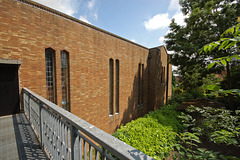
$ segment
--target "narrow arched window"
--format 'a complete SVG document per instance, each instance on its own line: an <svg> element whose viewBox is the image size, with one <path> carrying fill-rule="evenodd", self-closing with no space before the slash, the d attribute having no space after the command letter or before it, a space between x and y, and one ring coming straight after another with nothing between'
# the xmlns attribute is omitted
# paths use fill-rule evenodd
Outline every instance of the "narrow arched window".
<svg viewBox="0 0 240 160"><path fill-rule="evenodd" d="M45 49L45 58L46 74L46 79L47 95L47 99L52 102L55 103L57 103L56 96L56 77L55 60L55 50L52 49L52 48L49 48Z"/></svg>
<svg viewBox="0 0 240 160"><path fill-rule="evenodd" d="M113 105L114 95L114 75L113 77L114 72L113 59L109 59L109 115L113 115L113 106L114 104Z"/></svg>
<svg viewBox="0 0 240 160"><path fill-rule="evenodd" d="M165 78L166 80L165 73L165 67L163 67L163 83L165 83Z"/></svg>
<svg viewBox="0 0 240 160"><path fill-rule="evenodd" d="M141 81L142 83L141 78L142 78L141 75L142 71L141 73L142 68L141 70L142 66L141 63L139 63L138 68L138 105L142 104L141 103Z"/></svg>
<svg viewBox="0 0 240 160"><path fill-rule="evenodd" d="M115 113L119 113L119 61L117 58L116 62L115 73Z"/></svg>
<svg viewBox="0 0 240 160"><path fill-rule="evenodd" d="M141 82L141 103L143 106L143 101L144 97L143 99L144 95L144 64L142 64L142 69L141 67L142 71L141 75L142 73L141 77L142 81Z"/></svg>
<svg viewBox="0 0 240 160"><path fill-rule="evenodd" d="M62 108L66 109L66 110L70 111L70 99L69 101L70 97L69 82L69 53L67 51L63 50L62 52L61 50L61 80L62 96Z"/></svg>

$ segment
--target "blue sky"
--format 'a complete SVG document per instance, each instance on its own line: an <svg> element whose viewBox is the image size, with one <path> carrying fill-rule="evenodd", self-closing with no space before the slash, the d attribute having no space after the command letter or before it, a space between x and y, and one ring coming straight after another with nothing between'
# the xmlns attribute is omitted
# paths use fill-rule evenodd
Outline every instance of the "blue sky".
<svg viewBox="0 0 240 160"><path fill-rule="evenodd" d="M156 46L164 45L163 38L169 30L168 26L170 23L172 18L175 18L178 24L184 25L184 17L180 11L179 0L33 0L39 3L43 4L57 10L98 27L112 33L132 41L149 48L158 47Z"/></svg>

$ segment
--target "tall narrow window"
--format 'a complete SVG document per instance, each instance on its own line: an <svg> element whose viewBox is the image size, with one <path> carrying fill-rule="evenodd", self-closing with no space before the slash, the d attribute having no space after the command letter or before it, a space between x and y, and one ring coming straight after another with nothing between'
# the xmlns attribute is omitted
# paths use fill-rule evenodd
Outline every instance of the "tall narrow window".
<svg viewBox="0 0 240 160"><path fill-rule="evenodd" d="M142 69L141 67L142 71L141 75L142 73L141 77L142 79L141 86L141 104L143 104L143 100L144 90L144 64L142 64Z"/></svg>
<svg viewBox="0 0 240 160"><path fill-rule="evenodd" d="M163 67L163 83L165 83L165 67Z"/></svg>
<svg viewBox="0 0 240 160"><path fill-rule="evenodd" d="M114 92L113 88L114 86L114 79L113 72L114 72L113 68L114 70L113 65L113 59L109 59L109 114L112 115L113 115L113 104L114 96L113 98Z"/></svg>
<svg viewBox="0 0 240 160"><path fill-rule="evenodd" d="M164 70L162 66L161 69L161 83L165 83L163 81L164 75L163 71L164 73Z"/></svg>
<svg viewBox="0 0 240 160"><path fill-rule="evenodd" d="M64 50L65 51L61 51L61 77L62 99L62 107L67 110L70 111L70 106L69 99L70 97L69 90L70 92L69 87L69 54L68 52Z"/></svg>
<svg viewBox="0 0 240 160"><path fill-rule="evenodd" d="M49 48L45 49L45 57L46 73L46 77L47 93L47 99L52 102L55 103L57 103L56 98L56 80L55 63L55 51L53 49Z"/></svg>
<svg viewBox="0 0 240 160"><path fill-rule="evenodd" d="M139 63L138 68L138 105L142 104L141 103L141 63Z"/></svg>
<svg viewBox="0 0 240 160"><path fill-rule="evenodd" d="M119 113L119 60L116 60L116 64L115 75L115 113Z"/></svg>

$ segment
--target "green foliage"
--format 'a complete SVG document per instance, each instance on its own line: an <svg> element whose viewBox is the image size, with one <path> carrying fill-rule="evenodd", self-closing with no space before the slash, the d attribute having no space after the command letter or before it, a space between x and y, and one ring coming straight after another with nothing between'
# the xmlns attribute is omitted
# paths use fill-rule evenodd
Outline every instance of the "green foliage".
<svg viewBox="0 0 240 160"><path fill-rule="evenodd" d="M218 159L218 156L219 152L217 152L209 151L203 148L198 148L198 146L201 142L197 134L195 133L185 132L183 133L178 135L178 136L180 140L180 144L176 144L175 147L178 152L176 153L180 154L180 158L177 154L174 155L174 159L178 159L177 158L181 160L189 159L200 160L208 160L212 159L213 160Z"/></svg>
<svg viewBox="0 0 240 160"><path fill-rule="evenodd" d="M178 136L179 140L180 140L178 144L175 145L175 149L176 149L178 154L180 154L180 159L193 159L195 154L193 148L194 147L198 147L198 144L201 143L199 137L195 134L189 132L186 132L178 134ZM174 157L175 158L177 158L176 154Z"/></svg>
<svg viewBox="0 0 240 160"><path fill-rule="evenodd" d="M175 110L175 108L177 104L171 104L166 105L160 109L149 113L143 117L150 118L157 120L158 123L163 125L164 126L170 126L173 130L174 131L178 133L182 131L183 129L182 125L180 123L179 119L177 117L179 113L178 114Z"/></svg>
<svg viewBox="0 0 240 160"><path fill-rule="evenodd" d="M141 151L150 156L156 159L162 159L169 156L171 151L174 149L174 146L177 142L176 132L183 130L178 119L177 121L177 114L174 109L176 105L167 105L156 111L150 113L143 118L139 118L128 123L124 127L123 125L112 135L119 139Z"/></svg>
<svg viewBox="0 0 240 160"><path fill-rule="evenodd" d="M171 59L171 63L178 66L179 74L181 78L181 82L187 82L182 86L185 91L188 83L189 82L190 89L193 82L198 83L201 79L199 78L205 77L208 73L212 73L217 70L222 69L222 66L216 65L218 67L213 67L215 64L211 64L211 69L207 70L208 61L214 59L221 57L227 57L226 60L222 59L222 60L219 59L218 63L226 64L227 60L231 60L231 53L221 49L218 54L215 53L216 49L212 50L211 54L202 54L201 57L198 53L201 48L206 44L220 39L220 36L225 30L234 25L237 24L236 19L239 14L240 16L239 3L233 3L234 0L200 0L196 1L190 0L182 0L180 4L181 4L183 13L188 15L186 19L185 18L186 25L182 26L178 25L173 18L171 25L170 26L170 32L165 36L166 40L166 46L168 50L174 51ZM228 48L235 44L237 39L233 37L232 38L230 43L225 42L221 47ZM199 65L199 69L192 72L194 65ZM195 77L195 80L191 81L187 79L190 77L190 79ZM213 46L219 45L216 42ZM232 30L227 32L232 34ZM205 47L205 51L209 49Z"/></svg>
<svg viewBox="0 0 240 160"><path fill-rule="evenodd" d="M206 45L201 49L200 53L202 53L204 51L205 53L209 53L213 51L214 49L218 47L218 51L221 50L225 50L236 46L236 44L240 42L240 33L239 26L240 28L240 23L239 23L235 26L233 26L222 33L220 40L212 42ZM233 58L240 59L240 56L235 54L236 55L231 56L221 57L213 60L218 61L219 65L220 63L225 66L226 65L226 61L230 62ZM232 37L224 38L224 36L234 36Z"/></svg>
<svg viewBox="0 0 240 160"><path fill-rule="evenodd" d="M203 78L201 74L202 70L202 67L199 65L191 65L193 66L189 66L188 68L181 77L180 82L181 80L180 87L183 89L188 92L191 92L193 90L198 90L199 86L201 86L203 83L203 79L201 78Z"/></svg>
<svg viewBox="0 0 240 160"><path fill-rule="evenodd" d="M239 140L240 130L240 124L239 122L240 118L238 110L235 113L235 115L233 115L232 111L224 109L217 109L209 107L205 107L201 108L192 106L186 110L189 113L197 113L201 116L197 120L193 118L190 114L186 114L182 113L182 115L178 118L182 119L182 123L186 126L189 126L191 131L199 133L201 135L208 136L209 140L215 143L219 144L223 143L227 145L234 144L232 145L237 145ZM191 122L193 121L194 123Z"/></svg>
<svg viewBox="0 0 240 160"><path fill-rule="evenodd" d="M173 93L176 87L177 79L175 75L174 74L173 72L172 74L172 93Z"/></svg>
<svg viewBox="0 0 240 160"><path fill-rule="evenodd" d="M240 103L240 96L239 89L226 90L220 89L221 90L211 92L206 95L207 97L208 98L209 98L224 104L227 106L231 106L235 108L238 108ZM229 100L228 97L230 93L232 95L232 99L231 104L229 104Z"/></svg>
<svg viewBox="0 0 240 160"><path fill-rule="evenodd" d="M204 97L204 91L200 86L198 89L194 89L186 91L185 89L185 91L179 87L176 87L173 95L172 96L170 101L168 102L172 103L176 102L177 103L183 103L181 102L189 100L193 99L202 98Z"/></svg>
<svg viewBox="0 0 240 160"><path fill-rule="evenodd" d="M156 159L163 159L167 157L172 153L174 159L179 159L183 160L188 159L209 160L214 159L237 159L237 157L221 155L220 152L216 152L198 147L201 142L199 136L202 135L208 136L210 141L218 144L235 145L239 145L240 125L239 121L240 115L240 110L236 110L233 115L232 111L221 109L216 109L208 107L201 108L193 106L186 110L188 113L179 113L175 111L177 104L169 104L156 111L151 112L143 117L132 121L124 126L123 125L112 135L152 157ZM195 119L189 114L196 114L200 115L200 120ZM188 128L191 132L182 132L184 128ZM180 124L180 119L183 125Z"/></svg>
<svg viewBox="0 0 240 160"><path fill-rule="evenodd" d="M239 75L240 71L240 65L238 64L234 64L236 65L232 65L231 68L230 76L231 78L231 82L232 88L239 89L240 89L240 73ZM226 90L227 89L226 85L227 87L227 80L225 76L224 79L221 83L221 88Z"/></svg>
<svg viewBox="0 0 240 160"><path fill-rule="evenodd" d="M210 141L217 144L234 145L238 145L239 143L240 125L239 121L240 115L239 117L240 110L235 111L234 116L232 115L232 111L227 110L223 109L215 109L210 107L206 107L202 108L192 106L185 110L189 113L182 113L178 116L182 121L183 125L189 129L192 133L188 132L178 135L179 139L180 139L180 143L176 144L175 147L180 155L180 158L176 153L175 157L183 160L186 159L212 160L219 159L227 160L232 159L240 159L233 156L229 156L223 155L219 152L215 152L211 150L202 149L197 146L201 143L199 137L201 135L208 137ZM196 119L195 119L189 114L195 115Z"/></svg>
<svg viewBox="0 0 240 160"><path fill-rule="evenodd" d="M215 131L211 133L210 137L210 141L214 141L212 142L219 144L224 143L228 145L232 144L237 145L238 143L236 139L235 138L237 133L239 133L235 131L231 132L226 130L221 129L223 130L217 131Z"/></svg>
<svg viewBox="0 0 240 160"><path fill-rule="evenodd" d="M207 69L213 68L212 67L216 64L226 66L227 76L227 85L226 85L228 90L219 90L221 88L216 88L216 86L209 89L210 90L218 90L220 91L219 92L228 94L228 102L232 109L234 107L233 100L233 94L238 94L239 96L239 90L232 90L231 79L230 65L232 60L236 59L237 61L240 60L239 51L239 47L240 46L236 45L240 43L240 33L239 26L240 28L240 23L237 24L237 25L230 28L225 31L221 36L220 40L212 42L206 45L201 49L200 53L204 51L206 53L211 53L214 49L218 47L218 52L222 50L228 50L228 55L226 56L221 56L218 58L213 59L213 62L208 65ZM223 37L227 35L229 37L225 38ZM239 79L238 82L239 84Z"/></svg>
<svg viewBox="0 0 240 160"><path fill-rule="evenodd" d="M183 127L188 128L189 128L196 125L196 119L194 119L191 115L187 114L184 113L184 112L180 112L182 113L177 117L180 118L183 125Z"/></svg>
<svg viewBox="0 0 240 160"><path fill-rule="evenodd" d="M215 84L210 84L212 85L207 85L206 88L206 90L217 91L218 91L221 87Z"/></svg>
<svg viewBox="0 0 240 160"><path fill-rule="evenodd" d="M205 75L207 76L202 78L203 85L199 88L201 88L206 92L207 89L208 91L208 86L211 85L221 84L220 83L221 79L217 77L216 78L216 74L209 74L207 75Z"/></svg>
<svg viewBox="0 0 240 160"><path fill-rule="evenodd" d="M157 122L157 120L152 118L139 118L139 119L131 121L132 122L125 125L126 126L122 126L112 135L137 149L154 158L157 159L163 158L169 155L169 153L173 150L173 146L176 142L176 133L175 135L172 128L168 126L164 126Z"/></svg>

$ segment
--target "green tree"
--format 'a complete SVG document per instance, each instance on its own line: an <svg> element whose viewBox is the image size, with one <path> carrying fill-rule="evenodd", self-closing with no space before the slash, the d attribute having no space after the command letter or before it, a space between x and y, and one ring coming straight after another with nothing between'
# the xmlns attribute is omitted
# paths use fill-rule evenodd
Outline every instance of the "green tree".
<svg viewBox="0 0 240 160"><path fill-rule="evenodd" d="M240 5L239 0L183 0L179 2L182 7L182 12L186 15L188 15L185 20L186 24L185 26L181 26L175 23L175 20L173 19L170 25L170 32L165 36L167 49L174 51L174 53L171 59L172 63L173 64L179 67L179 75L181 76L181 80L184 81L191 75L193 76L198 75L198 77L205 77L208 73L215 72L216 69L223 69L223 67L214 67L207 71L206 66L209 62L209 59L219 58L220 57L230 55L224 50L222 50L216 54L216 52L211 52L211 54L202 54L201 56L198 54L200 49L206 44L219 39L221 34L228 28L233 25L237 23L236 18L240 13ZM195 84L183 83L183 88L185 89L189 88L194 89L195 86L201 85L198 80ZM192 68L198 68L198 74L192 71Z"/></svg>
<svg viewBox="0 0 240 160"><path fill-rule="evenodd" d="M207 68L211 68L216 64L221 65L226 67L227 75L227 86L228 92L227 90L229 100L229 104L230 104L232 108L232 92L233 92L231 84L231 79L230 66L233 65L234 65L234 60L238 67L239 64L240 56L239 57L240 51L239 53L240 37L240 23L239 23L235 26L233 26L225 31L221 36L219 40L217 41L212 42L206 45L201 49L200 53L204 52L203 51L208 54L213 52L213 51L217 49L219 50L215 51L217 53L223 51L225 51L229 54L212 60L214 61L210 63Z"/></svg>

